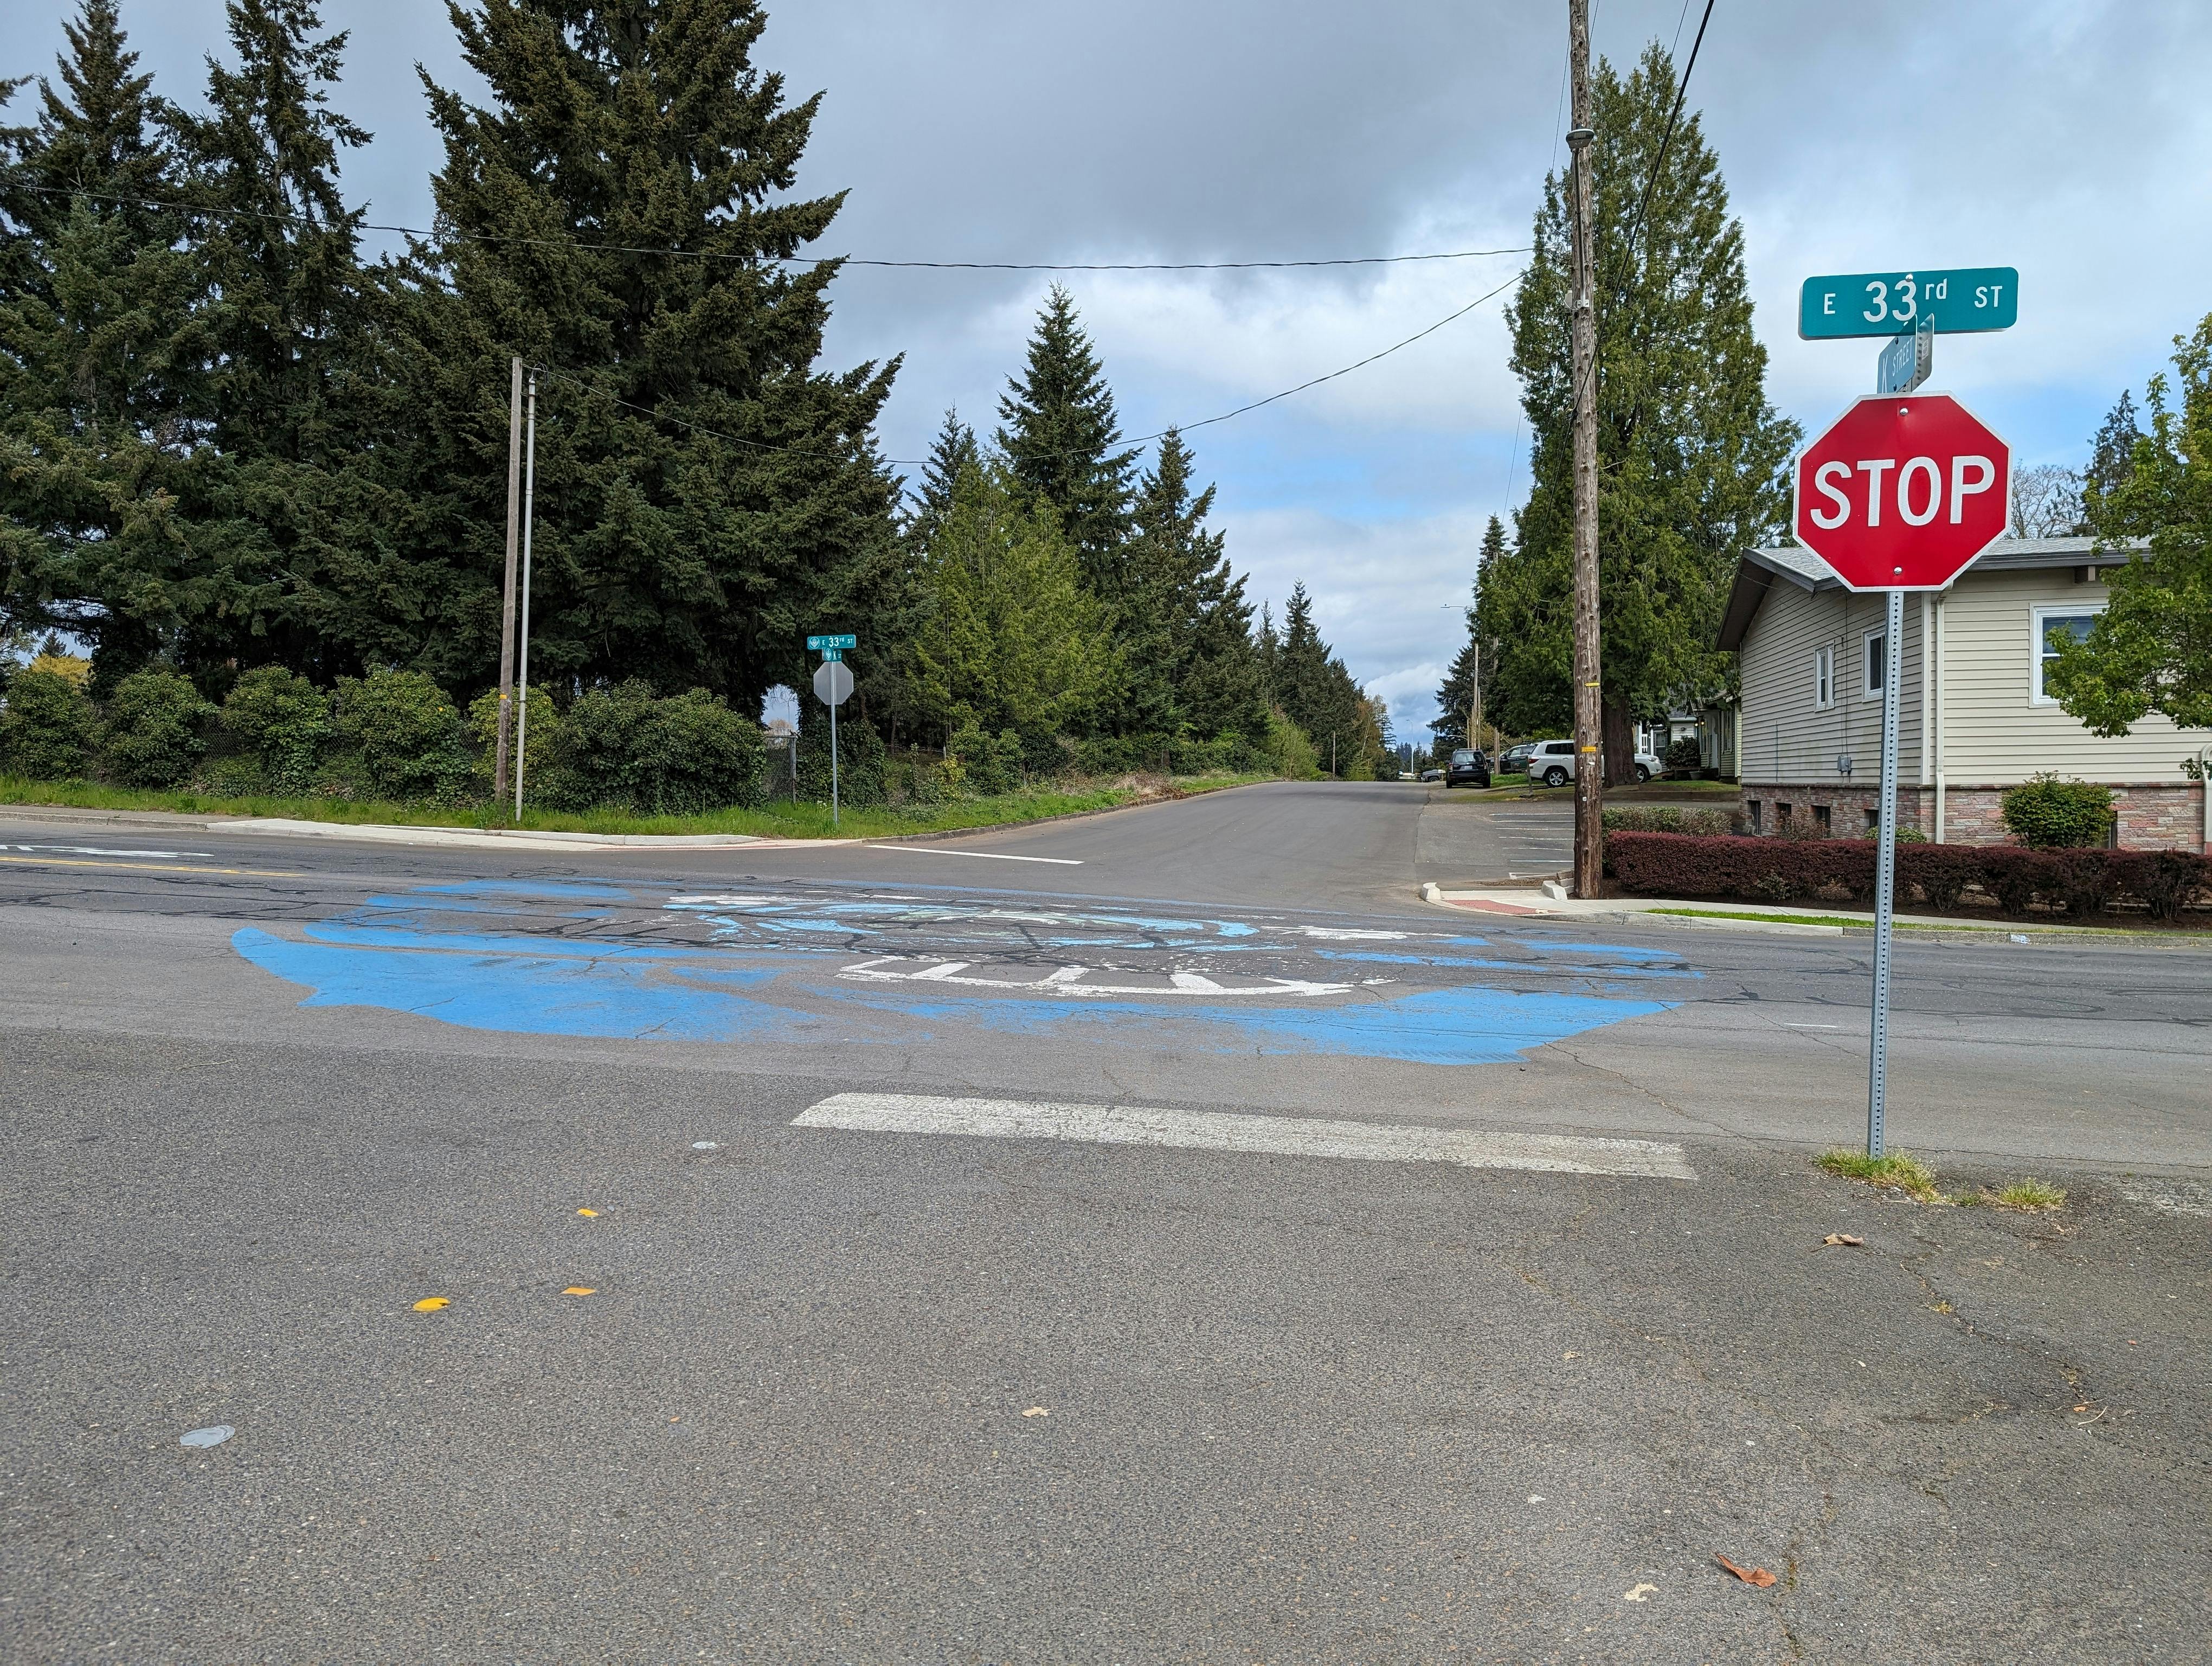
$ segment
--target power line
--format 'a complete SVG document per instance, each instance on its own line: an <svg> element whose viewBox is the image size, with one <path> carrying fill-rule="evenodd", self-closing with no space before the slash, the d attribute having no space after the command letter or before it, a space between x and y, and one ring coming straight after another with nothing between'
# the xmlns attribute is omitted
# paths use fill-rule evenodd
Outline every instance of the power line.
<svg viewBox="0 0 2212 1666"><path fill-rule="evenodd" d="M1525 274L1517 272L1511 278L1415 333L1350 364L1312 378L1296 386L1215 416L1115 442L1139 446L1160 439L1170 431L1182 433L1223 423L1343 376L1392 355L1438 331L1512 287ZM595 386L573 374L535 362L530 367L539 374L568 383L619 407L757 452L840 459L840 454L810 447L775 445L730 435L617 396ZM927 459L885 458L884 461L902 467L924 467ZM1044 454L1052 457L1079 454L1068 452Z"/></svg>
<svg viewBox="0 0 2212 1666"><path fill-rule="evenodd" d="M886 259L859 257L737 254L662 246L629 246L557 239L454 233L443 234L447 241L738 262L764 261L790 264L835 264L870 269L1057 272L1171 271L1313 269L1451 261L1528 252L1527 247L1462 250L1387 256L1184 262L1063 263ZM259 219L336 230L343 222L307 215L86 192L67 187L17 185L14 188L34 193L221 217ZM441 234L433 230L397 224L355 222L352 228L437 240Z"/></svg>

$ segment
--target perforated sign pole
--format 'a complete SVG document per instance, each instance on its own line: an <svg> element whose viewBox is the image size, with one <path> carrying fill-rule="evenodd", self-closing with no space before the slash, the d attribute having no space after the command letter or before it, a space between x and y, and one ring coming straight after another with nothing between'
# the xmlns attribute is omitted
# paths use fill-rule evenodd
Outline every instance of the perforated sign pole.
<svg viewBox="0 0 2212 1666"><path fill-rule="evenodd" d="M1877 885L1877 909L1866 1152L1874 1158L1883 1155L1894 890L1897 781L1899 762L1899 666L1903 618L1903 591L1893 588L1887 593L1886 627L1882 647L1883 721Z"/></svg>

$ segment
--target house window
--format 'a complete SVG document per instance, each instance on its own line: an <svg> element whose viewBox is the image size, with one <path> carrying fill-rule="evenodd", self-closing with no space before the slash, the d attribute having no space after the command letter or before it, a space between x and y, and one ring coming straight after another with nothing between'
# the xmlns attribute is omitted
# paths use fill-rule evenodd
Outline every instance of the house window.
<svg viewBox="0 0 2212 1666"><path fill-rule="evenodd" d="M1785 832L1790 825L1793 806L1789 801L1778 801L1776 807L1778 832Z"/></svg>
<svg viewBox="0 0 2212 1666"><path fill-rule="evenodd" d="M1815 824L1824 837L1831 830L1831 811L1829 806L1817 805L1812 807Z"/></svg>
<svg viewBox="0 0 2212 1666"><path fill-rule="evenodd" d="M2057 658L2053 639L2063 636L2078 641L2086 639L2100 608L2083 608L2078 606L2038 608L2032 611L2033 627L2031 650L2031 702L2037 705L2053 705L2057 702L2045 690L2045 671Z"/></svg>
<svg viewBox="0 0 2212 1666"><path fill-rule="evenodd" d="M1750 830L1755 834L1761 831L1761 803L1758 800L1746 800L1746 809L1747 822Z"/></svg>
<svg viewBox="0 0 2212 1666"><path fill-rule="evenodd" d="M1886 659L1885 632L1878 630L1866 633L1863 639L1863 696L1869 699L1880 697L1883 694Z"/></svg>
<svg viewBox="0 0 2212 1666"><path fill-rule="evenodd" d="M1815 651L1814 672L1815 706L1820 709L1828 708L1834 704L1834 668L1835 651L1832 647L1822 647Z"/></svg>
<svg viewBox="0 0 2212 1666"><path fill-rule="evenodd" d="M1880 819L1880 808L1874 806L1868 806L1864 811L1865 830L1869 833L1878 832Z"/></svg>

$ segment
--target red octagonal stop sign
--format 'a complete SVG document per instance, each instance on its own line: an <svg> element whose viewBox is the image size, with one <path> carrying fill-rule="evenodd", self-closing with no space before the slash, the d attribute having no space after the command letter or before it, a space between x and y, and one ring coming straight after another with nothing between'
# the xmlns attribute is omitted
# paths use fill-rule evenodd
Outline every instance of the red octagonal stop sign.
<svg viewBox="0 0 2212 1666"><path fill-rule="evenodd" d="M2009 500L2009 451L2004 441L1948 394L1917 393L1862 397L1800 455L1796 471L1796 532L1800 542L1822 557L1852 590L1936 589L1944 587L2006 531Z"/></svg>

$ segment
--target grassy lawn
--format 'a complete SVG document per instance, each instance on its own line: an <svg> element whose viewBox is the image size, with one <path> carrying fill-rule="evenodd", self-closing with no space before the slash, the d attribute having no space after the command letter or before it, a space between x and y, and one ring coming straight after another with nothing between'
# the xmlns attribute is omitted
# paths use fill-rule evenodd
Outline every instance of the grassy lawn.
<svg viewBox="0 0 2212 1666"><path fill-rule="evenodd" d="M1652 781L1643 785L1605 788L1606 803L1678 802L1695 799L1734 799L1741 790L1736 782L1710 781ZM1498 799L1572 801L1576 791L1571 782L1555 788L1531 785L1525 776L1496 777L1489 788L1452 788L1453 793L1468 792L1477 796Z"/></svg>
<svg viewBox="0 0 2212 1666"><path fill-rule="evenodd" d="M829 806L780 800L760 809L731 809L692 817L643 817L615 809L568 814L527 807L520 823L484 803L432 806L325 799L224 798L194 792L128 789L80 781L47 782L0 777L0 803L121 811L156 811L192 815L287 818L343 824L454 827L639 835L740 834L784 838L879 838L1018 824L1071 814L1115 808L1155 796L1188 795L1255 781L1266 776L1179 777L1164 794L1119 787L1075 785L905 809L847 808L833 829Z"/></svg>

